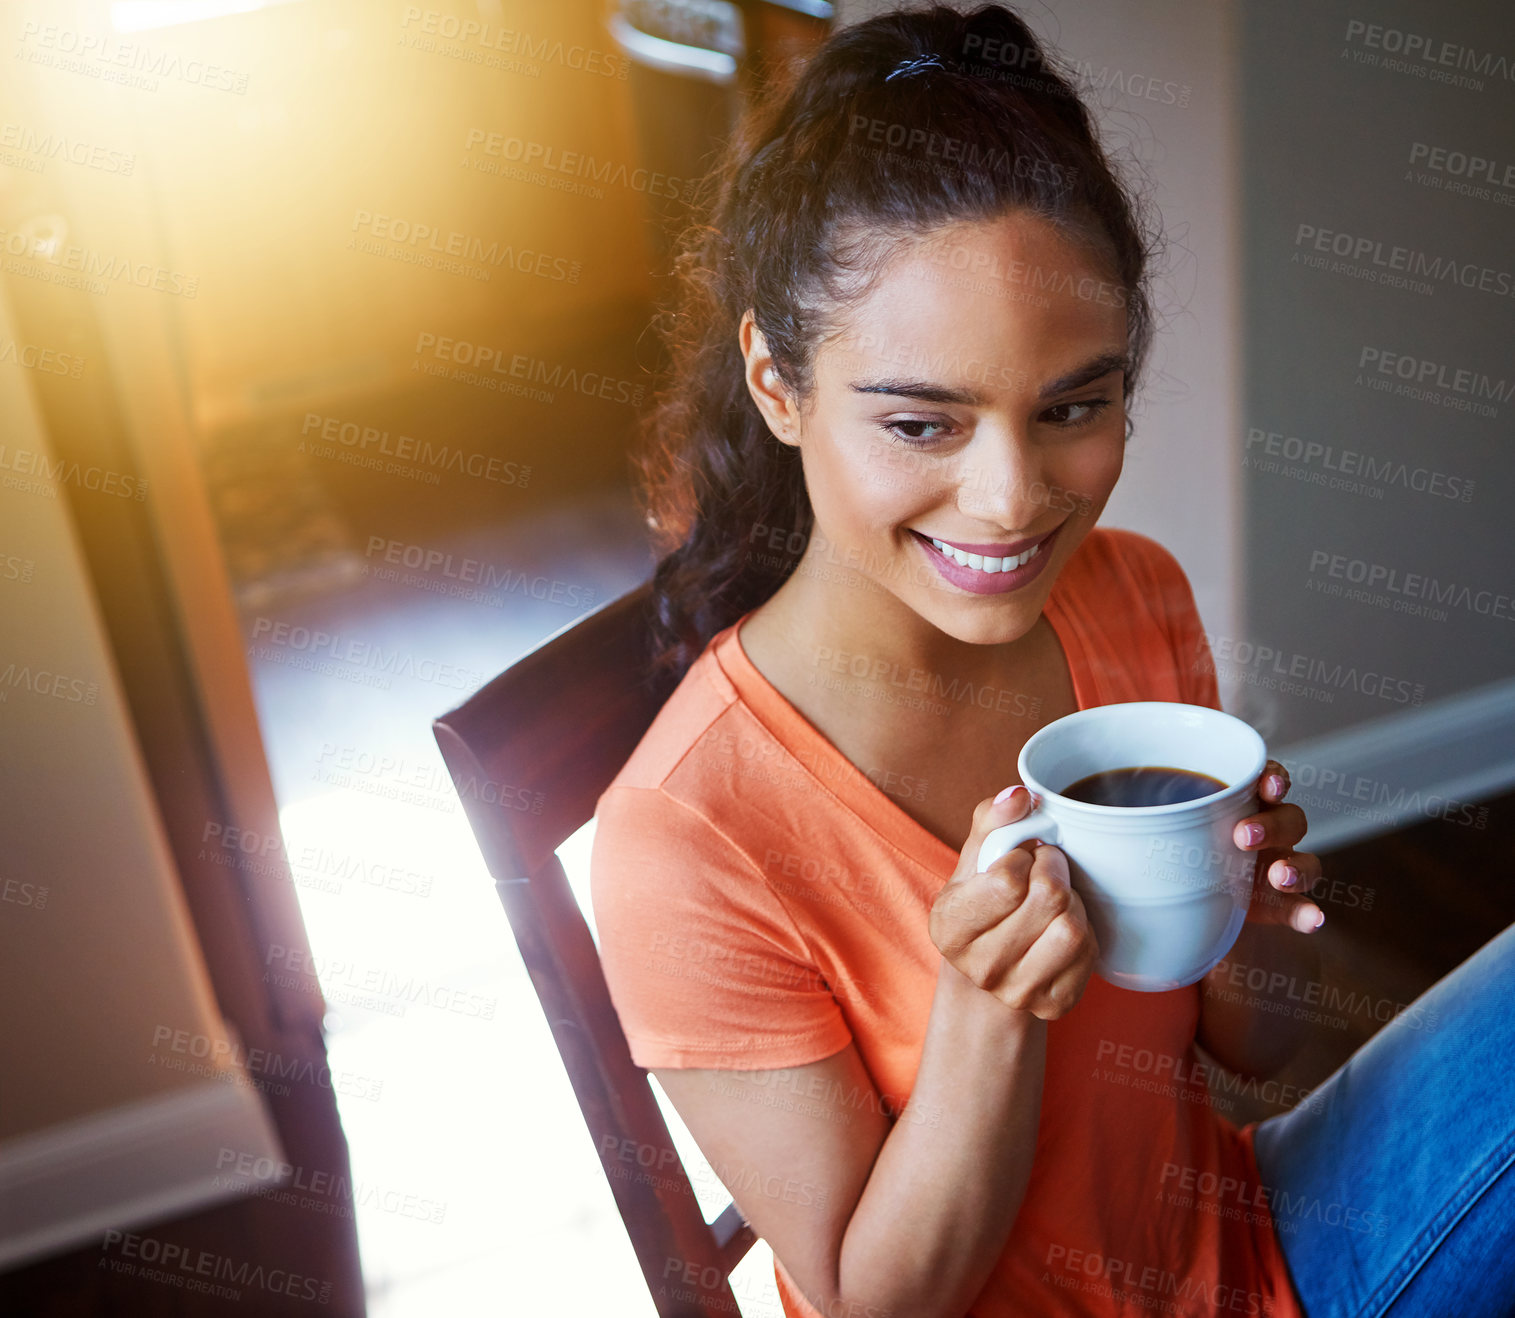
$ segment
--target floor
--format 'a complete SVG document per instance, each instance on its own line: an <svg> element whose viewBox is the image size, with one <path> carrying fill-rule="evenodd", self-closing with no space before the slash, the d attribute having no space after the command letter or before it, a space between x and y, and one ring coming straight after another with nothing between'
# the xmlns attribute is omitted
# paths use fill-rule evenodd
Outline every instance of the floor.
<svg viewBox="0 0 1515 1318"><path fill-rule="evenodd" d="M1436 818L1323 856L1324 878L1314 894L1327 919L1319 933L1324 981L1348 1007L1310 1031L1299 1054L1275 1077L1282 1084L1314 1088L1419 994L1515 921L1515 792L1484 801L1465 823ZM1288 1106L1232 1095L1230 1116L1239 1122L1264 1118Z"/></svg>

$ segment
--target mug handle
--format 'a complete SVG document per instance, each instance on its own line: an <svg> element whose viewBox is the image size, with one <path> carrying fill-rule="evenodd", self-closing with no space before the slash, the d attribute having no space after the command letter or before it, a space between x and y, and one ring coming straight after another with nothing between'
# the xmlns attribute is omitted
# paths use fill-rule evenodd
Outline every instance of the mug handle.
<svg viewBox="0 0 1515 1318"><path fill-rule="evenodd" d="M1060 831L1055 820L1046 814L1043 806L1039 805L1023 819L990 831L982 843L976 868L981 874L995 861L1029 838L1036 837L1051 845L1061 845Z"/></svg>

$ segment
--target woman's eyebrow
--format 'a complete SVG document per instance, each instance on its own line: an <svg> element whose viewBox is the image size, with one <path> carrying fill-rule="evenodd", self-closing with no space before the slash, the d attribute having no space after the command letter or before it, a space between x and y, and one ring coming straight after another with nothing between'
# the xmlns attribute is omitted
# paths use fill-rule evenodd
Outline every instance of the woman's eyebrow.
<svg viewBox="0 0 1515 1318"><path fill-rule="evenodd" d="M855 381L848 386L855 392L870 394L883 394L943 404L981 406L988 401L985 396L971 389L957 388L922 380L903 378L888 379ZM1127 355L1118 351L1101 354L1041 387L1038 392L1038 399L1046 399L1074 390L1117 370L1128 372L1129 364Z"/></svg>
<svg viewBox="0 0 1515 1318"><path fill-rule="evenodd" d="M1099 355L1061 377L1046 384L1039 390L1038 399L1046 399L1077 389L1114 371L1129 372L1129 360L1127 354L1120 352L1108 352Z"/></svg>
<svg viewBox="0 0 1515 1318"><path fill-rule="evenodd" d="M905 379L886 379L875 381L859 381L851 383L850 388L857 392L914 398L929 402L978 406L987 401L982 395L970 390L953 388L924 381Z"/></svg>

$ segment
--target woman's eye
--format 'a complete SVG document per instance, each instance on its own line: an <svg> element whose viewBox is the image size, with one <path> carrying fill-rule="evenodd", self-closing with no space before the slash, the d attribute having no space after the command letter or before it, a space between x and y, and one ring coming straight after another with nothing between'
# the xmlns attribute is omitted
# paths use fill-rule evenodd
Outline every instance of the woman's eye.
<svg viewBox="0 0 1515 1318"><path fill-rule="evenodd" d="M880 427L892 437L907 443L926 445L942 437L940 433L950 428L946 423L917 419L904 419L885 423ZM933 433L922 433L927 430Z"/></svg>
<svg viewBox="0 0 1515 1318"><path fill-rule="evenodd" d="M1070 403L1061 404L1048 409L1043 414L1043 418L1062 428L1071 429L1090 424L1109 406L1108 400L1096 399Z"/></svg>

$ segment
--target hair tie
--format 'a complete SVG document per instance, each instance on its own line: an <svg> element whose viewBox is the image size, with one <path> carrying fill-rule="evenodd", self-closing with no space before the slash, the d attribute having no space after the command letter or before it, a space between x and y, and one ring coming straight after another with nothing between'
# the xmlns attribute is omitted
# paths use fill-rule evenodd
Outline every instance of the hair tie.
<svg viewBox="0 0 1515 1318"><path fill-rule="evenodd" d="M923 70L929 67L945 67L935 53L904 60L890 73L886 76L885 81L892 80L895 76L912 74Z"/></svg>

